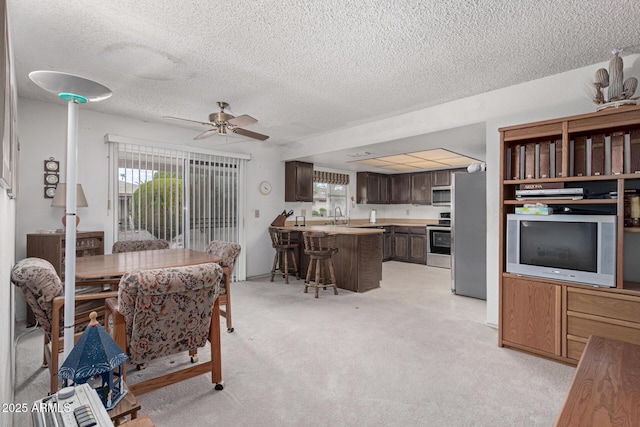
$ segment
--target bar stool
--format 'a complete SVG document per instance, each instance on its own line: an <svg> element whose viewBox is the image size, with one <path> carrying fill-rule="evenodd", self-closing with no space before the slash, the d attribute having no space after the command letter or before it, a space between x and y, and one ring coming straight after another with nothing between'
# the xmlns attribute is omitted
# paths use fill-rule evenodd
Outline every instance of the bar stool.
<svg viewBox="0 0 640 427"><path fill-rule="evenodd" d="M296 252L300 243L291 241L291 232L273 227L269 227L269 232L272 242L272 246L276 251L271 272L271 282L273 282L275 273L279 269L282 273L286 284L288 284L289 268L289 256L291 257L293 265L293 272L296 276L297 279L300 279L296 258Z"/></svg>
<svg viewBox="0 0 640 427"><path fill-rule="evenodd" d="M338 251L335 235L329 235L324 232L304 232L303 237L305 249L305 254L309 255L310 261L306 275L304 292L307 293L309 286L315 287L315 298L318 298L318 290L321 286L324 290L328 286L333 286L335 295L338 295L337 287L332 259L332 255ZM315 283L310 284L310 278L313 267L315 262ZM327 284L326 268L329 272L330 282Z"/></svg>

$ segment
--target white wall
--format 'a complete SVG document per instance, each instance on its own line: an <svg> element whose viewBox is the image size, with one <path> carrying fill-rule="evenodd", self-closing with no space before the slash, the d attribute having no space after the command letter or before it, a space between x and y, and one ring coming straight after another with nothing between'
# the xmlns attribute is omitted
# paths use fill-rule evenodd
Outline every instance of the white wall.
<svg viewBox="0 0 640 427"><path fill-rule="evenodd" d="M588 97L586 89L598 68L608 68L608 63L604 62L542 79L470 97L387 119L325 134L300 141L291 149L284 153L284 158L291 159L367 145L435 132L481 122L486 123L487 202L487 323L496 325L498 321L498 255L497 251L498 213L499 127L595 111L595 106ZM631 55L624 58L625 67L624 76L640 77L640 55ZM385 214L395 216L397 212L390 213L385 210Z"/></svg>
<svg viewBox="0 0 640 427"><path fill-rule="evenodd" d="M0 188L0 282L3 286L0 286L0 378L4 379L0 383L0 403L9 403L14 401L14 371L15 349L13 344L14 328L14 304L13 300L15 292L14 286L10 283L10 272L14 263L15 219L15 201L8 198L5 190ZM3 411L0 415L0 426L10 426L12 422L11 414Z"/></svg>
<svg viewBox="0 0 640 427"><path fill-rule="evenodd" d="M281 182L284 172L280 148L273 144L259 141L224 145L215 137L195 143L192 139L199 130L144 122L123 117L92 112L80 106L78 146L78 182L82 184L89 204L88 208L79 208L80 230L103 230L105 234L105 251L109 253L113 242L113 212L108 209L108 146L104 142L104 135L108 133L117 135L178 144L188 144L223 151L250 153L253 159L248 162L246 177L247 189L244 202L247 208L245 217L246 239L245 249L247 256L247 277L265 274L271 270L272 253L267 228L273 216L283 208L284 188L274 184L272 193L265 197L258 192L258 182L267 179L274 183ZM65 177L67 106L54 98L51 103L20 99L19 108L19 131L22 150L19 169L21 192L17 205L17 212L15 242L16 260L26 257L26 234L44 229L56 229L61 227L62 209L50 208L51 200L43 198L43 161L51 157L61 161L61 176L63 182ZM24 318L24 304L18 304L18 319ZM260 209L260 218L254 218L255 209Z"/></svg>

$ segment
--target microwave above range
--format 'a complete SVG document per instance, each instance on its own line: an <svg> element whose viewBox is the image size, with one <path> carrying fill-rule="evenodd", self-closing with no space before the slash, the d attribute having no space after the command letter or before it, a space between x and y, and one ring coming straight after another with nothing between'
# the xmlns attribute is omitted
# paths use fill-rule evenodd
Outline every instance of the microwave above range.
<svg viewBox="0 0 640 427"><path fill-rule="evenodd" d="M433 206L451 206L451 186L436 186L432 188L431 192L432 194L431 201Z"/></svg>

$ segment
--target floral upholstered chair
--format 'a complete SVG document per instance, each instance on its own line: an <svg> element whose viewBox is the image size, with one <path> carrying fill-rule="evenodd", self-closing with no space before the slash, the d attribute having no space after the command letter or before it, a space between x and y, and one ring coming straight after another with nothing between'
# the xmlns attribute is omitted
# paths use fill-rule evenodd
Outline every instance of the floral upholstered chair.
<svg viewBox="0 0 640 427"><path fill-rule="evenodd" d="M118 241L114 243L112 249L112 253L117 253L137 251L141 251L163 249L168 249L170 246L168 241L163 239L152 239L148 240L142 240Z"/></svg>
<svg viewBox="0 0 640 427"><path fill-rule="evenodd" d="M44 346L43 367L49 367L50 373L50 393L55 393L59 387L57 375L59 364L59 355L63 350L63 329L64 287L53 265L44 259L31 257L18 261L12 269L11 280L22 292L38 323L44 331ZM75 332L80 334L89 322L89 311L98 311L103 319L105 299L116 296L116 292L98 292L91 293L78 293L75 297L76 304L75 311ZM77 286L86 285L94 285L93 282L77 282Z"/></svg>
<svg viewBox="0 0 640 427"><path fill-rule="evenodd" d="M142 364L155 359L177 353L188 351L193 354L209 340L211 344L211 361L198 364L182 370L133 384L128 384L131 391L136 394L145 392L210 371L217 389L222 389L221 368L219 308L218 298L220 285L223 275L222 267L215 262L182 267L131 271L123 276L119 284L118 299L112 298L107 301L107 315L112 317L112 335L117 344L126 351L132 363Z"/></svg>
<svg viewBox="0 0 640 427"><path fill-rule="evenodd" d="M219 240L213 240L206 246L205 251L221 258L220 265L228 270L221 285L220 296L220 305L224 305L224 310L221 310L221 314L225 317L227 326L227 332L232 333L234 329L232 324L231 305L230 279L234 269L235 263L241 251L241 247L238 243Z"/></svg>

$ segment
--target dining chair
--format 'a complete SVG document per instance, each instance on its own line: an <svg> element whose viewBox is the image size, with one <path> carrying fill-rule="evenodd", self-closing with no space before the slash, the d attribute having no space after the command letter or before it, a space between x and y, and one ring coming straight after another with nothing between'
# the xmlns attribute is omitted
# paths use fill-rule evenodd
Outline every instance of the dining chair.
<svg viewBox="0 0 640 427"><path fill-rule="evenodd" d="M118 241L113 243L112 249L112 253L117 253L137 251L155 250L162 249L167 249L171 246L168 241L163 239L150 239L146 240L132 240Z"/></svg>
<svg viewBox="0 0 640 427"><path fill-rule="evenodd" d="M37 323L44 331L43 367L48 367L50 375L50 393L54 394L58 390L59 382L57 375L59 364L59 354L63 352L63 340L64 324L63 320L64 298L64 286L51 263L41 258L30 257L19 261L12 267L11 280L22 292L27 303L34 313ZM117 296L117 292L95 292L93 293L80 293L75 295L75 331L77 339L88 324L90 311L98 311L100 320L104 319L105 299ZM96 285L89 281L76 283L80 287L86 285Z"/></svg>
<svg viewBox="0 0 640 427"><path fill-rule="evenodd" d="M210 342L211 360L133 384L128 384L129 389L137 395L208 372L217 390L224 388L222 380L221 367L219 305L218 297L223 274L223 268L215 262L181 267L131 271L124 275L119 283L118 298L106 299L106 309L109 320L109 330L115 342L126 351L131 363L139 365L163 357L187 351L191 354L196 354L197 349Z"/></svg>
<svg viewBox="0 0 640 427"><path fill-rule="evenodd" d="M234 270L235 263L241 251L241 247L238 243L227 241L217 240L213 240L206 246L205 251L221 258L219 263L226 271L224 279L221 283L219 300L222 307L224 304L224 311L221 307L220 313L226 320L227 332L231 333L235 330L232 323L231 300L231 291L230 286L231 280L231 276Z"/></svg>

